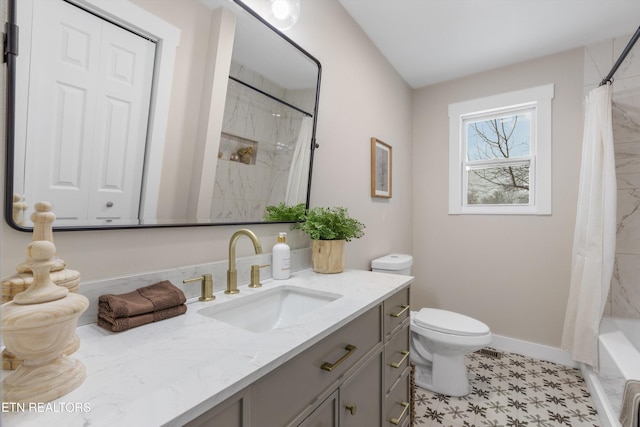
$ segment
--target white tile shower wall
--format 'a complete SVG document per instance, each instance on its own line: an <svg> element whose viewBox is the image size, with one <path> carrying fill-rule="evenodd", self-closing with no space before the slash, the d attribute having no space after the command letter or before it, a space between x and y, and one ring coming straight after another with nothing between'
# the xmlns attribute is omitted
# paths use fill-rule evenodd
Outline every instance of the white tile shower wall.
<svg viewBox="0 0 640 427"><path fill-rule="evenodd" d="M225 108L223 132L256 142L257 154L255 164L249 165L240 162L227 160L229 153L225 153L222 159L218 161L212 209L213 218L235 218L239 214L245 219L261 221L266 206L276 204L284 199L287 187L289 170L301 125L302 114L293 110L235 82L230 81ZM243 81L261 89L277 97L309 111L313 108L313 90L286 90L256 73L233 63L233 74Z"/></svg>
<svg viewBox="0 0 640 427"><path fill-rule="evenodd" d="M130 292L141 287L150 285L167 279L183 291L188 299L200 296L200 282L194 282L183 285L183 280L201 276L208 273L212 275L214 286L214 293L226 289L226 274L228 267L228 260L213 263L167 270L151 272L129 276L89 282L82 282L80 286L80 293L86 296L89 300L90 306L81 316L78 321L78 326L97 322L98 304L99 296L107 293L112 294L118 294ZM271 264L271 252L248 257L238 258L236 264L239 286L249 283L250 277L250 266L254 264L261 265ZM291 268L293 272L311 268L311 248L291 250ZM271 265L260 269L261 281L271 278Z"/></svg>
<svg viewBox="0 0 640 427"><path fill-rule="evenodd" d="M616 258L609 300L605 314L614 316L640 319L640 157L640 45L636 45L631 51L614 76L613 122L618 190L618 214ZM631 37L629 34L588 46L585 50L585 92L595 87L605 77Z"/></svg>

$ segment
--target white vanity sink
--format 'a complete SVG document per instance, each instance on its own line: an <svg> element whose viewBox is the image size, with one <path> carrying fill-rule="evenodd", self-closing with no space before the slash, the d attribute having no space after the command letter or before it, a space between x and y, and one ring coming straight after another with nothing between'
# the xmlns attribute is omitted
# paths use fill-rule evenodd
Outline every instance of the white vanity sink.
<svg viewBox="0 0 640 427"><path fill-rule="evenodd" d="M210 306L199 310L199 314L218 320L233 326L258 333L288 326L301 316L321 307L341 297L342 295L328 292L318 291L290 286L283 286L277 288L265 290L255 294L241 297L236 300Z"/></svg>

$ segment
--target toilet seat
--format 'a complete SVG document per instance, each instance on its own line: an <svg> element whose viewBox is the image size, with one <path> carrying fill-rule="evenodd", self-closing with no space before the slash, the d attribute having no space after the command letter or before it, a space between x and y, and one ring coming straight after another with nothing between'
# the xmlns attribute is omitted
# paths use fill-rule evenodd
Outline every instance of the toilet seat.
<svg viewBox="0 0 640 427"><path fill-rule="evenodd" d="M434 331L452 335L465 336L476 336L489 334L490 330L488 326L477 320L461 314L444 310L429 308L423 308L414 315L413 320L417 326Z"/></svg>

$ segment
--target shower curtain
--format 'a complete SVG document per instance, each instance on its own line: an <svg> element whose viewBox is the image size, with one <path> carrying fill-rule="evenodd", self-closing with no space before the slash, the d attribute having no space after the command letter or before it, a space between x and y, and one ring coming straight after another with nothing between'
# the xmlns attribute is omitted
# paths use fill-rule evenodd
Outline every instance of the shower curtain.
<svg viewBox="0 0 640 427"><path fill-rule="evenodd" d="M574 235L569 299L565 319L562 341L562 348L571 352L573 360L591 365L597 370L598 366L597 342L600 323L609 292L615 254L616 224L616 195L617 191L612 126L612 88L610 83L590 91L585 98L586 105L577 214Z"/></svg>
<svg viewBox="0 0 640 427"><path fill-rule="evenodd" d="M302 120L300 130L294 152L288 179L285 201L286 204L290 206L306 202L308 179L310 156L310 147L312 135L312 127L313 123L312 118L304 116Z"/></svg>

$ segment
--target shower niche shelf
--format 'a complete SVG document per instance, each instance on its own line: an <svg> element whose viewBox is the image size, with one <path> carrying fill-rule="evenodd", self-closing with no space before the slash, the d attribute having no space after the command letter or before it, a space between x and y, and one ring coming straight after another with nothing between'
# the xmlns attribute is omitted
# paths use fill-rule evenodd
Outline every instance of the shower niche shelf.
<svg viewBox="0 0 640 427"><path fill-rule="evenodd" d="M258 141L253 140L228 133L222 132L221 135L220 146L218 154L218 158L221 160L233 161L249 165L255 165L258 151Z"/></svg>

